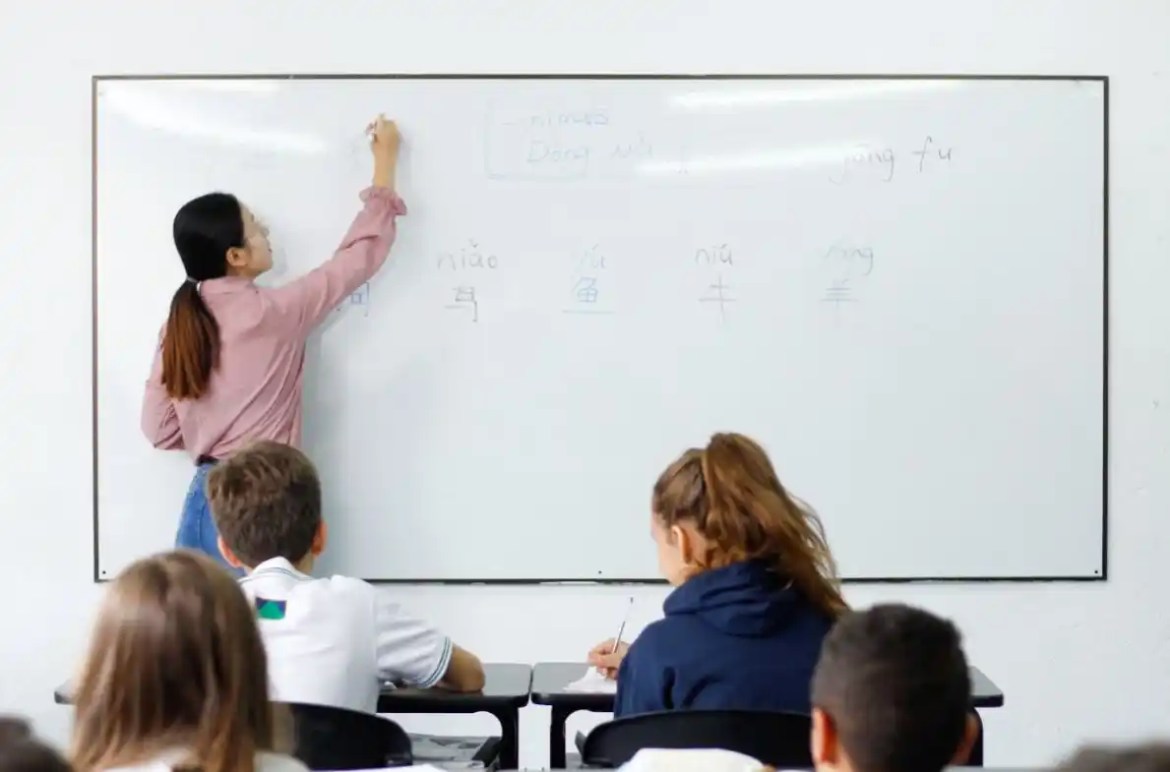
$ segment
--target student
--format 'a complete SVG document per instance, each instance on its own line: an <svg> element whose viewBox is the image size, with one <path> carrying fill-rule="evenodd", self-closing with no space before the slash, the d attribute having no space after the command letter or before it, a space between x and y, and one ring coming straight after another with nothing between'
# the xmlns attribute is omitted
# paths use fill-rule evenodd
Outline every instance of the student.
<svg viewBox="0 0 1170 772"><path fill-rule="evenodd" d="M1057 768L1057 772L1170 772L1170 745L1163 743L1149 743L1147 744L1113 748L1097 747L1083 748Z"/></svg>
<svg viewBox="0 0 1170 772"><path fill-rule="evenodd" d="M763 448L739 434L715 434L705 448L688 450L662 473L653 489L651 527L662 575L676 588L664 603L665 618L647 627L628 649L607 640L590 651L589 661L617 681L616 716L673 709L749 709L808 712L810 680L823 638L846 605L840 593L830 553L817 517L794 501L781 484Z"/></svg>
<svg viewBox="0 0 1170 772"><path fill-rule="evenodd" d="M255 605L268 654L274 700L313 703L375 713L381 685L385 680L422 688L437 686L458 691L479 691L484 685L484 671L478 659L432 627L405 614L397 604L362 580L337 576L313 580L309 574L326 545L327 533L321 512L321 490L317 473L308 458L294 447L263 440L240 450L214 468L208 476L208 493L220 537L220 549L230 563L247 570L241 584Z"/></svg>
<svg viewBox="0 0 1170 772"><path fill-rule="evenodd" d="M901 605L878 605L865 612L848 614L840 620L827 638L813 680L812 753L817 772L938 772L948 766L964 764L978 735L978 721L970 711L971 685L968 667L957 629L950 623L924 611Z"/></svg>
<svg viewBox="0 0 1170 772"><path fill-rule="evenodd" d="M232 576L210 558L194 552L178 551L141 560L127 568L106 591L76 694L72 760L76 771L197 769L201 772L306 772L302 763L278 753L278 715L268 700L266 660L253 611Z"/></svg>
<svg viewBox="0 0 1170 772"><path fill-rule="evenodd" d="M24 720L13 717L2 717L0 721L0 772L70 772L70 767L63 757L54 749L36 739L32 734L29 724Z"/></svg>
<svg viewBox="0 0 1170 772"><path fill-rule="evenodd" d="M173 237L187 276L174 295L145 390L141 420L143 432L156 448L186 451L196 463L196 472L186 494L176 540L177 546L201 550L222 561L205 496L205 475L212 464L253 439L270 439L296 445L301 440L302 388L306 338L340 302L369 280L384 263L396 233L396 218L406 210L393 188L399 140L395 125L381 117L369 129L374 160L373 184L360 195L364 203L333 257L306 275L278 288L259 287L252 282L273 265L267 229L250 210L230 194L210 193L184 204L173 221Z"/></svg>

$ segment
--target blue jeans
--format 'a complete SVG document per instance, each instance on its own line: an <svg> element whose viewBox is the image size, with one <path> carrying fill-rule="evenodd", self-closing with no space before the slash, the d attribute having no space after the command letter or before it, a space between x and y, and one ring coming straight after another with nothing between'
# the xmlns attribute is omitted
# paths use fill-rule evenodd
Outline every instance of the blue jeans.
<svg viewBox="0 0 1170 772"><path fill-rule="evenodd" d="M218 546L218 537L206 491L206 477L214 463L206 463L198 465L185 499L175 544L177 548L191 549L207 554L237 576L242 575L242 571L232 568L221 553Z"/></svg>

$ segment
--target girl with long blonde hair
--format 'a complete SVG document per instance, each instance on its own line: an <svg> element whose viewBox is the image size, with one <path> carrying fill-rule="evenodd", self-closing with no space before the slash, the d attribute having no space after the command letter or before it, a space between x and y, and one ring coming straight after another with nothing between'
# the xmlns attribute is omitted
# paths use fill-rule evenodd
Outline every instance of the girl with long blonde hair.
<svg viewBox="0 0 1170 772"><path fill-rule="evenodd" d="M75 772L94 772L117 769L196 769L202 772L306 772L297 760L275 753L288 725L269 702L266 658L253 611L233 577L210 558L193 552L177 551L148 558L132 564L107 588L75 695L76 712L71 758Z"/></svg>
<svg viewBox="0 0 1170 772"><path fill-rule="evenodd" d="M817 515L789 495L762 446L740 434L715 434L704 448L689 448L662 473L653 488L651 526L662 576L675 588L664 604L665 618L647 627L629 648L605 641L590 651L590 662L617 680L616 716L682 708L765 710L810 712L810 681L824 637L846 606L824 532Z"/></svg>

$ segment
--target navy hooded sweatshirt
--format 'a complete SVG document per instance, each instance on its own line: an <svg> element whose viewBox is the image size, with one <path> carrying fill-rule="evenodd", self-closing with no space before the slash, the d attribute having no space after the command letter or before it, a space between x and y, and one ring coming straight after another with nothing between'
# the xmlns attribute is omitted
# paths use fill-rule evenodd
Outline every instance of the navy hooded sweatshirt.
<svg viewBox="0 0 1170 772"><path fill-rule="evenodd" d="M834 620L812 604L798 589L763 562L748 561L698 574L673 591L664 604L665 618L648 626L631 646L620 666L614 716L678 709L729 709L810 712L810 683L823 641Z"/></svg>

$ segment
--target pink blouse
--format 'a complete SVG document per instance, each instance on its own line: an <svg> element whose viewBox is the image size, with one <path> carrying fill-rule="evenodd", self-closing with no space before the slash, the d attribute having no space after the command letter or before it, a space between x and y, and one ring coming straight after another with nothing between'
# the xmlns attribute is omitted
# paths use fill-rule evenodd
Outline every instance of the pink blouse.
<svg viewBox="0 0 1170 772"><path fill-rule="evenodd" d="M373 276L385 262L396 234L396 218L407 211L401 199L389 188L371 187L360 194L364 205L332 258L302 277L278 288L261 288L246 278L228 277L201 282L199 293L218 323L220 334L219 366L212 372L208 390L199 400L172 401L162 385L161 337L146 386L141 418L142 431L157 449L184 449L193 457L224 457L248 442L267 439L298 446L301 438L303 373L306 338L329 313Z"/></svg>

